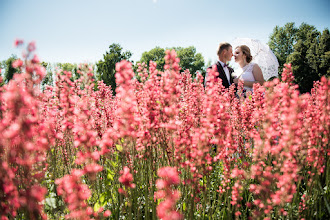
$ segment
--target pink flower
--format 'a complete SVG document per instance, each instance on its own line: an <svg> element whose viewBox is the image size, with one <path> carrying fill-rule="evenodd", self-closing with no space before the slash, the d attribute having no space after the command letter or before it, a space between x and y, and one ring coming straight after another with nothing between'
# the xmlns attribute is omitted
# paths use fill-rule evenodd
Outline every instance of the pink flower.
<svg viewBox="0 0 330 220"><path fill-rule="evenodd" d="M158 171L158 176L163 178L170 185L178 185L180 183L180 179L177 172L175 168L171 167L163 167L165 168L160 168Z"/></svg>
<svg viewBox="0 0 330 220"><path fill-rule="evenodd" d="M17 68L22 67L23 63L24 62L20 59L15 60L12 64L12 67L15 68Z"/></svg>
<svg viewBox="0 0 330 220"><path fill-rule="evenodd" d="M162 179L158 179L156 182L156 185L157 189L160 189L158 190L163 189L167 187L167 181L166 181Z"/></svg>
<svg viewBox="0 0 330 220"><path fill-rule="evenodd" d="M158 218L163 219L182 219L183 217L180 213L176 212L175 205L178 200L179 200L180 196L180 191L176 190L174 190L170 187L180 184L180 179L177 172L175 167L163 167L158 170L158 174L161 178L156 181L156 185L158 190L160 190L155 193L155 199L164 199L157 207L157 214Z"/></svg>
<svg viewBox="0 0 330 220"><path fill-rule="evenodd" d="M39 57L36 55L35 54L32 60L31 59L32 63L39 63L40 61Z"/></svg>
<svg viewBox="0 0 330 220"><path fill-rule="evenodd" d="M166 192L162 190L158 190L160 191L155 192L154 197L156 199L161 199L165 198L166 194Z"/></svg>
<svg viewBox="0 0 330 220"><path fill-rule="evenodd" d="M14 42L14 46L17 47L23 44L24 43L23 40L19 39L16 39Z"/></svg>
<svg viewBox="0 0 330 220"><path fill-rule="evenodd" d="M133 175L130 173L130 169L129 168L125 166L123 170L124 171L120 171L121 175L119 178L119 182L126 186L131 188L135 188L135 184L132 183L133 179Z"/></svg>
<svg viewBox="0 0 330 220"><path fill-rule="evenodd" d="M31 52L35 50L36 49L35 42L33 41L28 44L28 48L27 48L29 52Z"/></svg>
<svg viewBox="0 0 330 220"><path fill-rule="evenodd" d="M120 188L119 187L118 191L121 195L122 194L126 195L126 191L124 189Z"/></svg>
<svg viewBox="0 0 330 220"><path fill-rule="evenodd" d="M110 210L106 210L103 215L105 217L109 217L111 215L111 211Z"/></svg>

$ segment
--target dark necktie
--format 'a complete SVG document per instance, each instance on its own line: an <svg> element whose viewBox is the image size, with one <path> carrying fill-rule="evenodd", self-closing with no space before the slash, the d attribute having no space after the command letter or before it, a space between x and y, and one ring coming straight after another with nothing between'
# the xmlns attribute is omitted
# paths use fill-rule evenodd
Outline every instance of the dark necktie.
<svg viewBox="0 0 330 220"><path fill-rule="evenodd" d="M224 68L229 66L226 64L225 63L223 67L224 67Z"/></svg>

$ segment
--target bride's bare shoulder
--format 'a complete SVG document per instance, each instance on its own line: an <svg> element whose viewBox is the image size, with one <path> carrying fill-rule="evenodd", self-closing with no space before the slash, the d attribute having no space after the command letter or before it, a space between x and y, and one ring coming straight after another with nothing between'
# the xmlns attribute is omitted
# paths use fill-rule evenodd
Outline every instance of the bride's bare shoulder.
<svg viewBox="0 0 330 220"><path fill-rule="evenodd" d="M260 70L261 72L261 69L257 63L253 63L253 70Z"/></svg>

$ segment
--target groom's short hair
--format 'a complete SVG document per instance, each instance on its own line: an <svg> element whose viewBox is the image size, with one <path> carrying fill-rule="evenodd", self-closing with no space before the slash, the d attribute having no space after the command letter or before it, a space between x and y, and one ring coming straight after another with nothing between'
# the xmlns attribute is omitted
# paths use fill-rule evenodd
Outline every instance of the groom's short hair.
<svg viewBox="0 0 330 220"><path fill-rule="evenodd" d="M232 47L231 44L230 44L226 42L221 42L223 43L220 43L218 48L217 55L219 56L222 52L224 50L229 50L230 47Z"/></svg>

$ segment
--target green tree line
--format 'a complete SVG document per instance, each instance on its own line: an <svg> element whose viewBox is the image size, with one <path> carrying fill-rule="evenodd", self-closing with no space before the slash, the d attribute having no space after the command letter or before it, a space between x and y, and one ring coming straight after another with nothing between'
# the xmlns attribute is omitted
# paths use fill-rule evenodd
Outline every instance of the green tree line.
<svg viewBox="0 0 330 220"><path fill-rule="evenodd" d="M280 65L279 70L279 76L281 76L284 63L291 63L293 68L292 68L295 79L295 83L299 85L299 89L301 93L309 92L313 86L313 82L319 80L323 76L330 77L330 40L329 29L326 28L323 32L318 31L314 26L304 23L302 23L299 27L295 27L295 23L291 22L286 24L282 27L276 26L273 30L272 34L270 35L268 44L278 59Z"/></svg>
<svg viewBox="0 0 330 220"><path fill-rule="evenodd" d="M280 79L284 63L292 63L293 69L293 73L295 77L295 83L299 85L299 88L302 93L309 92L313 86L313 82L318 80L323 76L330 77L330 37L328 27L321 32L316 29L315 26L303 23L297 28L293 22L289 22L282 27L276 26L270 34L268 44L276 56L280 64L279 71ZM206 69L211 63L205 64L204 58L200 52L199 54L194 46L186 47L177 47L163 48L156 46L156 47L143 53L140 60L133 64L133 68L136 70L139 63L144 63L148 67L150 61L154 61L157 65L157 69L162 71L165 63L164 56L167 49L171 50L175 49L180 60L180 64L182 71L189 70L194 78L197 72L201 73L205 76ZM123 60L130 60L132 53L131 51L124 51L120 44L114 42L103 55L103 59L99 60L95 65L97 69L95 73L95 81L103 81L106 85L110 85L114 93L116 88L115 77L115 64ZM4 69L3 77L4 79L3 83L7 83L17 71L11 64L17 57L13 55L0 63L0 68ZM64 71L77 71L77 64L63 63L58 63L57 66ZM51 84L53 81L51 72L48 72L42 84ZM49 63L43 63L46 68ZM73 74L73 79L79 77Z"/></svg>

